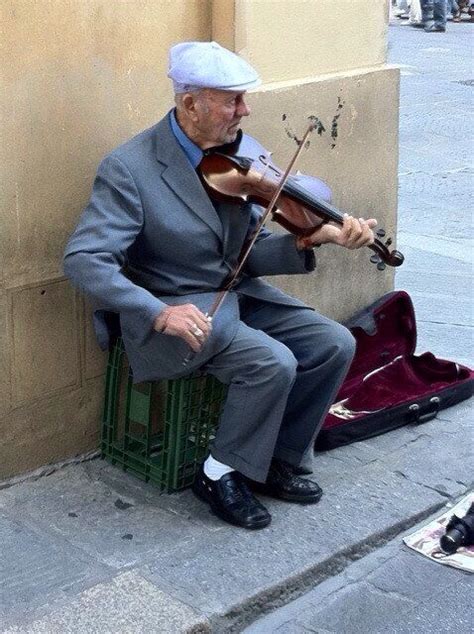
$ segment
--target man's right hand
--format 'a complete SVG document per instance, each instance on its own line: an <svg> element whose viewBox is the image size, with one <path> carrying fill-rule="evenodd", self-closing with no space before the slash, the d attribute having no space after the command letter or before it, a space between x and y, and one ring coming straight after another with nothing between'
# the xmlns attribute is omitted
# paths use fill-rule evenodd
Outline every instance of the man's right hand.
<svg viewBox="0 0 474 634"><path fill-rule="evenodd" d="M162 310L155 320L154 325L154 329L161 333L182 338L191 347L194 352L198 352L208 337L212 329L211 322L211 318L207 317L193 304L185 304L176 306L168 306Z"/></svg>

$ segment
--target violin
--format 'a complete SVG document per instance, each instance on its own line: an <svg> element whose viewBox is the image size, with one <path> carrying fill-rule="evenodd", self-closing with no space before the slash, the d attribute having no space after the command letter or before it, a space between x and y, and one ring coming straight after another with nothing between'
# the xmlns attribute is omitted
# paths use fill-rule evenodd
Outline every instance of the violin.
<svg viewBox="0 0 474 634"><path fill-rule="evenodd" d="M204 155L199 167L202 182L210 197L220 202L240 204L244 201L257 204L265 207L270 203L282 177L282 171L274 165L265 149L253 138L240 135L236 142L211 151ZM322 181L314 177L298 173L289 176L271 212L273 220L297 237L308 237L324 223L331 222L343 225L344 214L326 200L330 195L330 190ZM391 237L384 243L379 239L385 236L384 229L378 229L374 243L368 246L374 253L370 259L382 271L386 265L397 267L403 263L404 257L400 251L388 249L392 242Z"/></svg>

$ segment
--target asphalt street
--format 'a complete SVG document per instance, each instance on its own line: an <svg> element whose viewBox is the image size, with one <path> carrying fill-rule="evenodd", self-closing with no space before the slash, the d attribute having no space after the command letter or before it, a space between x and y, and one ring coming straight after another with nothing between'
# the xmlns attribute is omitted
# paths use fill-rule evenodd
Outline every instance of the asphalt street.
<svg viewBox="0 0 474 634"><path fill-rule="evenodd" d="M427 33L409 26L406 22L394 20L389 30L389 62L401 66L399 189L398 244L408 260L396 273L396 288L409 290L414 301L417 317L419 351L431 350L441 357L452 358L473 366L473 236L472 213L473 172L472 97L474 82L472 71L472 38L474 25L448 23L447 33ZM474 625L472 602L474 583L473 575L439 565L407 549L400 536L319 585L303 596L244 629L245 634L302 634L308 632L347 634L358 632L373 634L471 633ZM470 407L467 442L472 443L473 411Z"/></svg>

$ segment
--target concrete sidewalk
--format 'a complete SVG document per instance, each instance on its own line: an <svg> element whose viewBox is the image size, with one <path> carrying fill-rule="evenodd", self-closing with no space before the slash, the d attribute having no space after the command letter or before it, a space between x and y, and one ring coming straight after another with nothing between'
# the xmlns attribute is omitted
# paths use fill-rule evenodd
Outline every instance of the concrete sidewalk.
<svg viewBox="0 0 474 634"><path fill-rule="evenodd" d="M0 620L2 632L85 633L240 632L258 617L294 599L373 552L372 559L383 545L472 489L472 407L469 401L441 412L437 419L418 427L408 426L379 437L316 456L315 477L326 493L317 506L299 507L266 499L274 520L264 531L248 532L222 524L189 492L162 497L152 488L98 459L69 466L34 481L28 481L0 490L0 531L3 553L0 562ZM400 181L400 247L408 258L397 277L397 286L408 289L414 298L419 328L419 348L473 366L471 304L471 269L467 255L472 247L466 227L470 186L467 108L472 88L459 82L469 78L468 43L472 26L460 23L443 35L427 34L398 25L390 30L392 62L405 64L402 80Z"/></svg>
<svg viewBox="0 0 474 634"><path fill-rule="evenodd" d="M47 477L2 490L0 497L3 552L1 586L3 632L127 632L238 631L262 612L277 607L339 571L444 506L448 500L465 494L471 472L467 439L471 424L468 403L443 412L438 419L417 428L407 427L378 438L329 452L318 457L317 477L326 494L315 507L295 507L281 502L267 501L274 518L271 527L257 533L226 527L187 491L178 495L159 496L153 488L98 460L67 467Z"/></svg>

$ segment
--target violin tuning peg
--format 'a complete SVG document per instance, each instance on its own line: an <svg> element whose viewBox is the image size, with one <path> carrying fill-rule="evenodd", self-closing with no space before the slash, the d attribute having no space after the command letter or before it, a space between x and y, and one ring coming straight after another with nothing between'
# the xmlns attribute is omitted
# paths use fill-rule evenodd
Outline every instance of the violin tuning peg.
<svg viewBox="0 0 474 634"><path fill-rule="evenodd" d="M386 266L385 262L379 261L377 265L377 269L380 271L381 271L385 270Z"/></svg>
<svg viewBox="0 0 474 634"><path fill-rule="evenodd" d="M385 243L386 246L390 246L392 243L392 238L388 238Z"/></svg>
<svg viewBox="0 0 474 634"><path fill-rule="evenodd" d="M377 265L381 262L380 257L376 254L375 254L370 257L370 262Z"/></svg>
<svg viewBox="0 0 474 634"><path fill-rule="evenodd" d="M376 231L376 233L377 237L382 238L386 235L386 233L384 229L381 228Z"/></svg>

